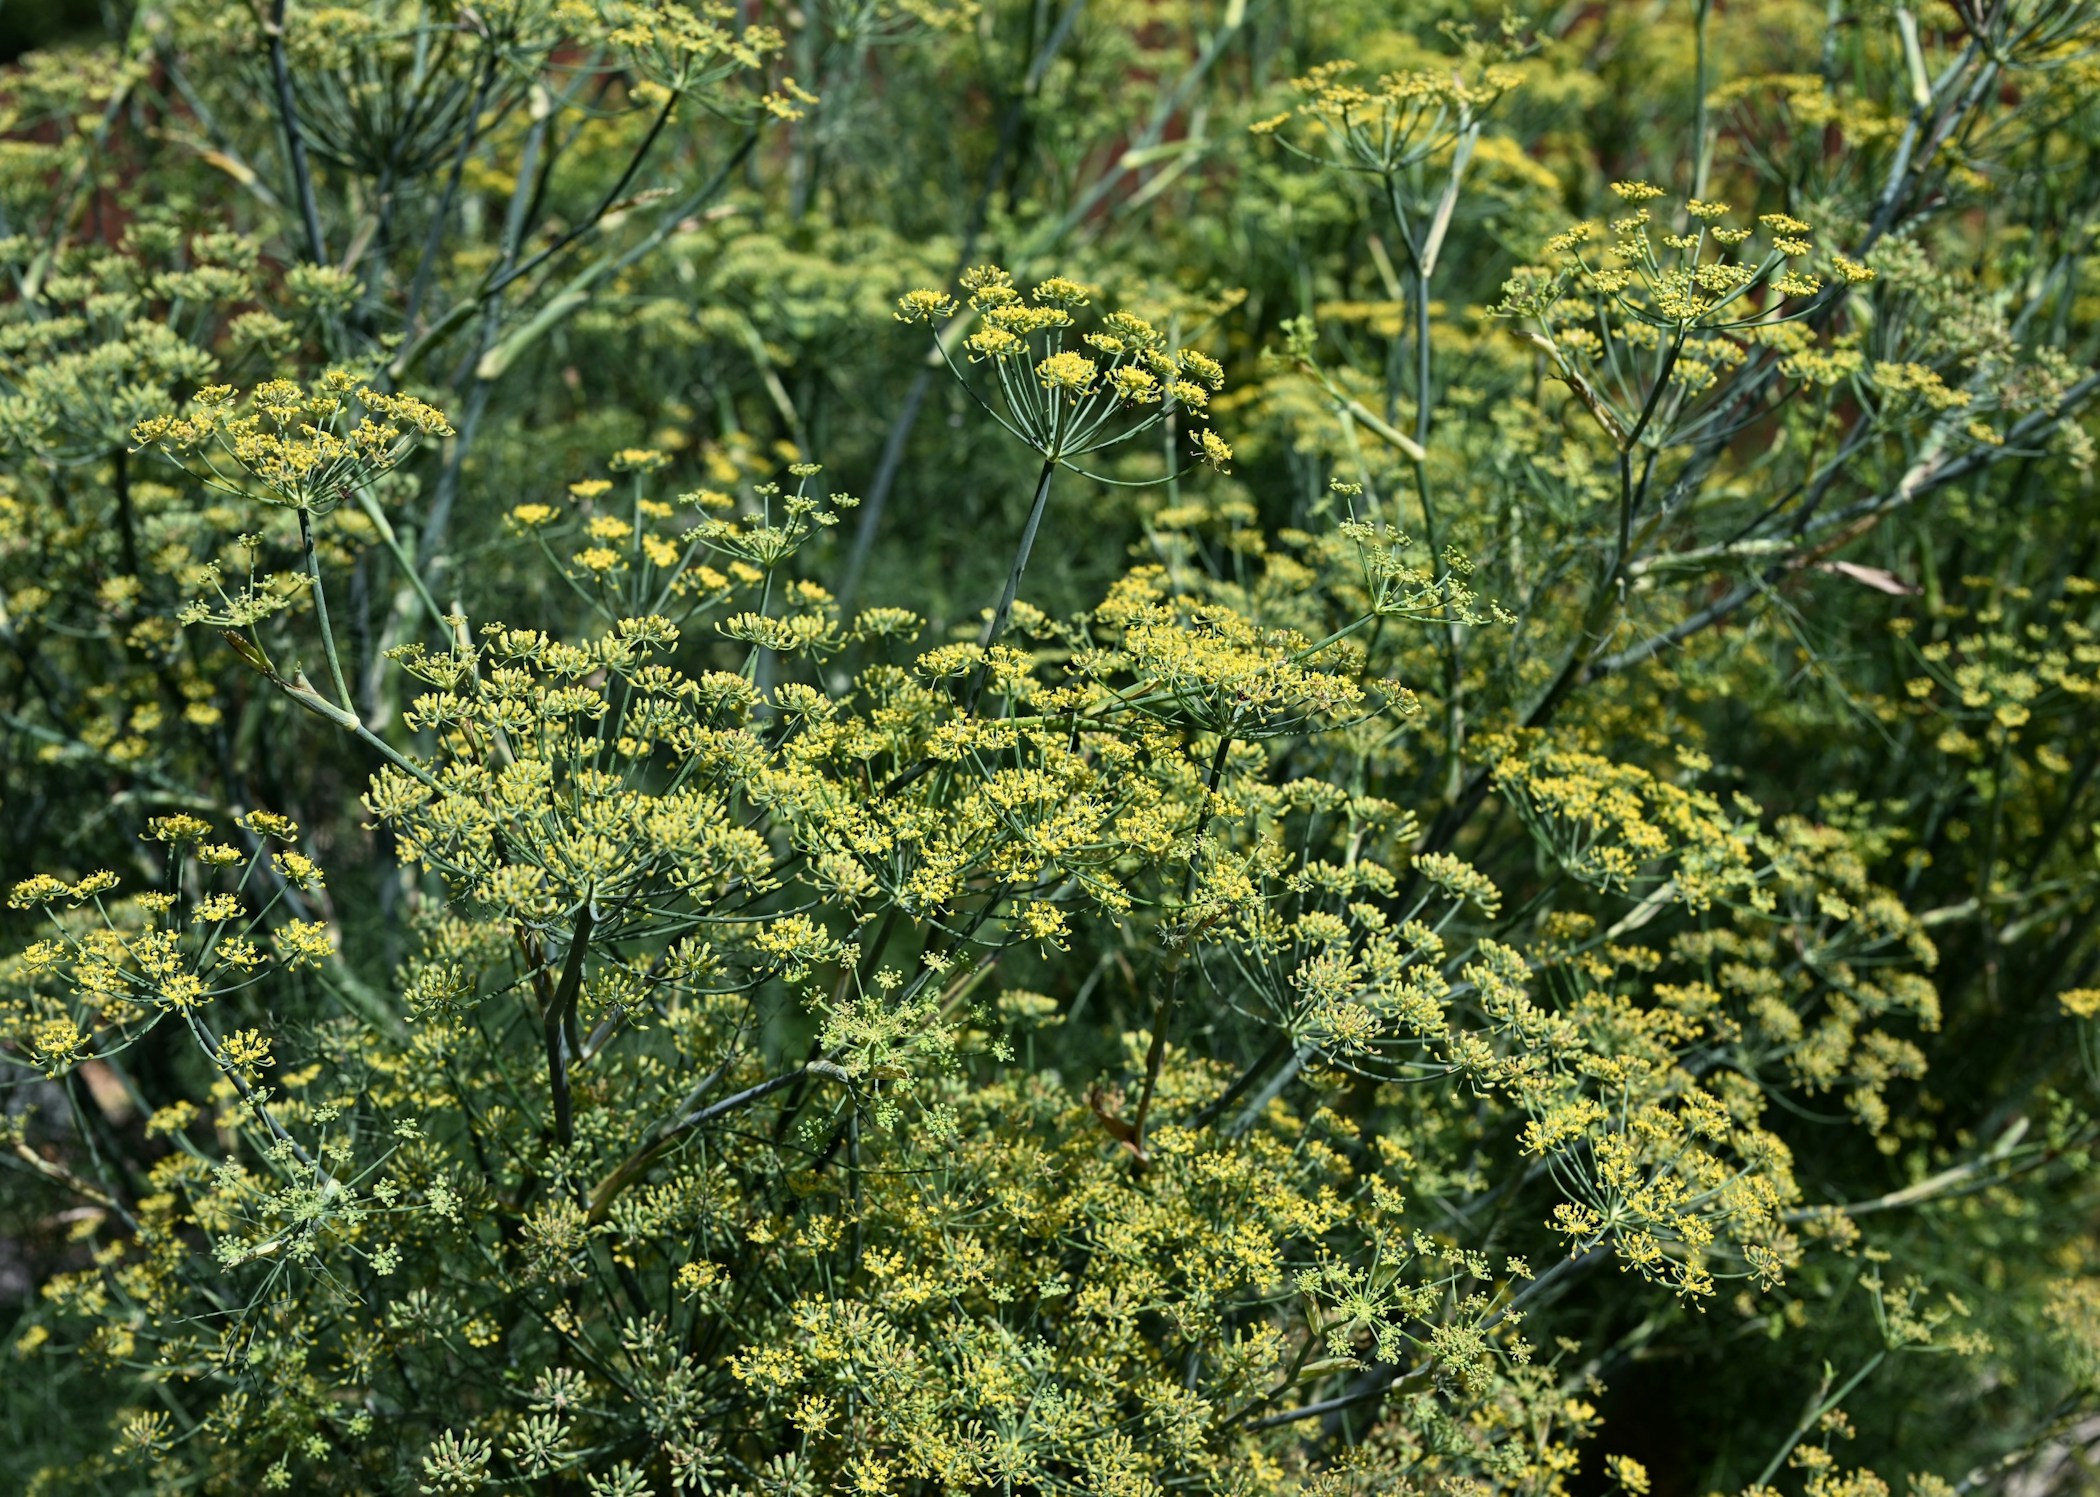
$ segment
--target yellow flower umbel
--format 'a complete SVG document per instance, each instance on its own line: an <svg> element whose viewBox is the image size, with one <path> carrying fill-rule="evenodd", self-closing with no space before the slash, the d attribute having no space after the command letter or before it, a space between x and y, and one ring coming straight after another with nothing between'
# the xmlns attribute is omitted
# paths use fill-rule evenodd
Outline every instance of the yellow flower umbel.
<svg viewBox="0 0 2100 1497"><path fill-rule="evenodd" d="M1514 69L1490 61L1494 48L1471 41L1456 68L1387 73L1368 88L1350 81L1351 63L1325 63L1291 83L1300 100L1292 110L1252 124L1253 133L1274 137L1290 152L1314 162L1330 161L1356 171L1388 176L1450 149L1520 78ZM1294 125L1303 143L1290 137Z"/></svg>
<svg viewBox="0 0 2100 1497"><path fill-rule="evenodd" d="M139 449L157 446L195 458L206 486L295 511L316 623L335 697L316 689L299 667L281 671L253 626L276 608L260 594L252 575L246 594L219 612L206 603L194 603L183 611L184 621L215 623L247 664L306 709L354 733L398 763L401 756L364 726L356 712L330 620L315 537L314 518L353 498L377 531L434 623L450 626L369 490L408 457L420 439L451 437L455 431L440 410L412 396L388 394L363 385L348 371L335 369L307 388L290 379L267 380L252 391L247 415L237 414L237 395L231 386L207 386L192 399L188 415L159 415L138 423L132 432Z"/></svg>
<svg viewBox="0 0 2100 1497"><path fill-rule="evenodd" d="M1517 334L1546 355L1614 443L1624 451L1646 435L1657 441L1689 417L1692 403L1713 398L1756 343L1791 347L1804 337L1793 325L1827 304L1825 278L1802 265L1815 253L1809 224L1783 213L1764 213L1753 226L1728 226L1729 205L1695 198L1683 203L1683 231L1669 232L1647 205L1663 195L1660 188L1644 181L1619 181L1610 189L1631 210L1606 225L1580 221L1543 245L1543 265L1518 268L1492 313L1535 326ZM1847 287L1872 279L1871 269L1842 255L1830 258L1830 276Z"/></svg>
<svg viewBox="0 0 2100 1497"><path fill-rule="evenodd" d="M998 404L978 393L952 358L950 338L936 334L935 350L990 415L1043 459L1033 500L1002 595L979 643L987 651L1003 632L1046 507L1052 476L1060 465L1105 482L1129 483L1085 472L1075 461L1133 438L1185 412L1200 413L1223 384L1223 367L1198 351L1173 348L1168 337L1143 318L1123 310L1103 315L1098 328L1078 338L1089 353L1065 346L1077 322L1072 313L1091 304L1091 289L1064 276L1051 276L1024 298L1007 271L988 264L967 270L960 279L981 327L962 341L970 362L989 366L998 383ZM900 298L895 316L906 323L942 323L963 309L941 291L915 290ZM1197 461L1223 472L1232 455L1230 445L1200 426L1191 433ZM987 675L980 665L966 698L973 709Z"/></svg>
<svg viewBox="0 0 2100 1497"><path fill-rule="evenodd" d="M1200 413L1223 383L1223 368L1199 351L1172 348L1166 335L1128 310L1106 313L1096 329L1075 338L1086 350L1067 346L1079 310L1091 304L1091 290L1070 278L1052 275L1024 297L1006 270L988 265L965 271L961 282L980 326L960 342L970 363L988 366L998 383L997 402L983 401L996 420L1050 463L1073 467L1075 460L1121 443L1183 412ZM921 289L899 298L895 316L906 323L942 324L964 309L943 292ZM1202 459L1218 467L1229 448L1206 432L1195 436ZM950 356L952 338L936 337L936 347L960 381L972 383Z"/></svg>
<svg viewBox="0 0 2100 1497"><path fill-rule="evenodd" d="M267 380L251 392L248 414L237 414L237 395L232 386L209 386L196 393L185 416L157 416L137 423L132 434L138 448L156 447L199 459L205 483L221 491L315 514L325 513L395 469L423 438L452 436L453 429L441 411L412 396L386 394L359 383L351 373L338 369L326 373L309 389L290 379ZM230 460L235 473L219 466L221 458Z"/></svg>

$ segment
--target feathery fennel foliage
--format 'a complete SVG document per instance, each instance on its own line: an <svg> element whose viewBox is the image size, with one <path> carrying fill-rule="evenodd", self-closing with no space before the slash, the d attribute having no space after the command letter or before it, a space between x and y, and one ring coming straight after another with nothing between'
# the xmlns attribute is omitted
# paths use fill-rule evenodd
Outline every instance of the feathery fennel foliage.
<svg viewBox="0 0 2100 1497"><path fill-rule="evenodd" d="M2083 0L1573 6L1528 19L1457 4L824 0L799 6L585 0L237 7L171 0L114 17L110 38L10 63L0 95L0 1145L0 1315L9 1323L0 1474L24 1492L764 1493L1918 1495L2076 1490L2100 1414L2093 1089L2100 1081L2100 563L2092 484L2100 9Z"/></svg>

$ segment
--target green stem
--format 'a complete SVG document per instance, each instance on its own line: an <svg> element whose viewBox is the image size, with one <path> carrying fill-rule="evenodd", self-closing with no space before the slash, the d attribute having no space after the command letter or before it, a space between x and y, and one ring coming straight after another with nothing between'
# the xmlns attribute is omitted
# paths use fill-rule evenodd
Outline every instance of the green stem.
<svg viewBox="0 0 2100 1497"><path fill-rule="evenodd" d="M449 618L435 602L413 561L403 546L381 508L368 491L359 490L355 496L360 507L374 526L405 578L439 629L449 630Z"/></svg>
<svg viewBox="0 0 2100 1497"><path fill-rule="evenodd" d="M1836 1407L1888 1357L1888 1350L1885 1346L1871 1358L1837 1391L1821 1401L1802 1419L1783 1446L1775 1453L1752 1486L1765 1488L1786 1459L1822 1418Z"/></svg>
<svg viewBox="0 0 2100 1497"><path fill-rule="evenodd" d="M305 235L308 260L315 264L325 264L327 256L311 168L298 115L285 44L286 0L275 0L266 28L269 40L269 58L279 118L286 140L287 158Z"/></svg>
<svg viewBox="0 0 2100 1497"><path fill-rule="evenodd" d="M1708 140L1708 85L1707 30L1712 0L1695 0L1695 87L1692 198L1701 200L1706 196L1711 162Z"/></svg>
<svg viewBox="0 0 2100 1497"><path fill-rule="evenodd" d="M999 602L982 636L981 647L987 652L974 677L965 705L965 715L974 716L980 696L989 676L989 649L1003 633L1045 512L1058 459L1046 456L1040 472L1032 504Z"/></svg>
<svg viewBox="0 0 2100 1497"><path fill-rule="evenodd" d="M332 679L339 701L345 710L354 712L354 700L347 685L330 623L321 573L318 564L310 511L302 506L298 510L302 545L307 569L313 585L317 620Z"/></svg>
<svg viewBox="0 0 2100 1497"><path fill-rule="evenodd" d="M1422 512L1432 575L1436 574L1441 557L1441 540L1425 461L1431 425L1431 352L1429 319L1429 272L1417 264L1414 279L1413 317L1417 364L1415 441L1419 452L1413 463L1418 499ZM1465 730L1461 625L1447 618L1443 641L1444 695L1447 772L1443 796L1447 805L1457 804L1463 785L1462 758Z"/></svg>
<svg viewBox="0 0 2100 1497"><path fill-rule="evenodd" d="M1145 1129L1164 1061L1169 1023L1177 1004L1188 948L1195 936L1192 929L1182 940L1167 988L1156 1005L1146 1063L1146 1074L1137 1107L1132 1118L1132 1147L1140 1168L1148 1161L1144 1149ZM1229 733L1221 734L1207 774L1201 824L1207 827L1212 811L1212 803L1233 739ZM1192 851L1183 891L1184 911L1191 900L1196 879L1196 857Z"/></svg>
<svg viewBox="0 0 2100 1497"><path fill-rule="evenodd" d="M584 962L594 926L595 910L587 898L572 931L559 982L548 998L541 1017L558 1143L565 1149L574 1143L573 1112L567 1068L568 1024L580 992Z"/></svg>
<svg viewBox="0 0 2100 1497"><path fill-rule="evenodd" d="M120 446L113 453L113 478L119 524L119 534L123 564L128 575L138 579L142 576L137 542L135 514L128 471L128 450Z"/></svg>

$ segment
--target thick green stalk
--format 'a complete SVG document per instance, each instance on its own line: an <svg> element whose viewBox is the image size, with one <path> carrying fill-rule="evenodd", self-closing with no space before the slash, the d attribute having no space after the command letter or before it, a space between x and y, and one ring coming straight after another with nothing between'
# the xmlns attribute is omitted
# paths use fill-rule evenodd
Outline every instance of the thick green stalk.
<svg viewBox="0 0 2100 1497"><path fill-rule="evenodd" d="M998 604L982 635L981 646L986 652L1003 634L1046 509L1057 459L1047 456L1042 466L1031 507ZM974 675L965 704L965 715L974 715L983 689L989 677L989 653Z"/></svg>

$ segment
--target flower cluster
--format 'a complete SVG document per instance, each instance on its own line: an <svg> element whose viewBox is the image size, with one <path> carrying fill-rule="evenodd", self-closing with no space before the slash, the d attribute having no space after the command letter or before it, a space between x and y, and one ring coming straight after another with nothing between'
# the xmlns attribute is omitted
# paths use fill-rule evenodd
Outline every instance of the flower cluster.
<svg viewBox="0 0 2100 1497"><path fill-rule="evenodd" d="M133 426L132 436L138 448L163 447L173 455L197 458L207 482L224 492L312 514L328 512L391 472L423 441L455 434L442 412L413 396L384 393L362 383L349 370L330 370L309 389L290 379L267 380L250 391L244 414L236 390L226 385L207 386L192 398L186 415L149 417Z"/></svg>
<svg viewBox="0 0 2100 1497"><path fill-rule="evenodd" d="M2100 1194L2100 597L2089 518L2095 408L2091 4L1868 6L1573 6L1485 33L1386 7L1152 3L1129 15L1005 0L846 0L801 8L607 0L242 7L105 7L127 36L6 63L0 104L0 1244L8 1475L27 1491L1130 1497L1546 1497L1706 1486L1756 1497L1887 1497L1862 1452L1887 1451L1921 1497L1951 1497L1933 1469L2040 1492L2065 1479L2100 1407Z"/></svg>
<svg viewBox="0 0 2100 1497"><path fill-rule="evenodd" d="M1065 465L1122 444L1162 422L1199 419L1224 382L1223 367L1199 350L1173 346L1168 336L1144 318L1122 309L1100 315L1097 327L1066 343L1095 294L1092 288L1062 276L1049 277L1024 297L1008 272L992 264L964 271L961 281L977 329L960 340L970 363L988 367L996 380L999 408L990 413L1017 439L1050 461ZM914 290L899 299L896 316L907 323L944 324L965 310L950 296L931 290ZM1198 460L1219 469L1231 460L1231 448L1210 430L1190 427L1189 434ZM949 338L939 335L935 344L944 358L950 356ZM968 377L950 358L948 367L967 385Z"/></svg>

